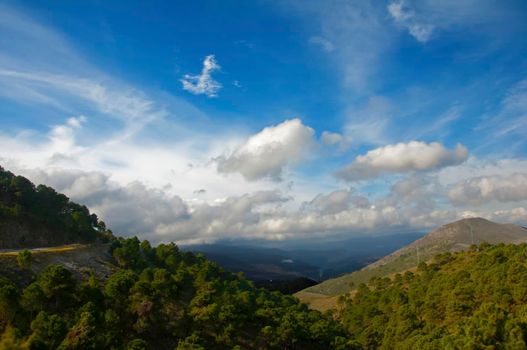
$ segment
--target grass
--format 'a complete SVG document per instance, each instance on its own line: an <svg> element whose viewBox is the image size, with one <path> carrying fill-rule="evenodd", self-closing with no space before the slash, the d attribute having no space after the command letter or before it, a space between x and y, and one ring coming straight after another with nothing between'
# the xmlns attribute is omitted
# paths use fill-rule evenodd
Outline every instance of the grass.
<svg viewBox="0 0 527 350"><path fill-rule="evenodd" d="M338 296L329 296L322 294L301 291L293 295L296 297L302 302L308 304L309 308L315 310L319 311L324 312L331 309L336 309L338 304Z"/></svg>
<svg viewBox="0 0 527 350"><path fill-rule="evenodd" d="M81 244L71 244L67 245L52 247L39 248L27 249L27 250L36 255L39 254L60 253L67 252L80 249L87 245ZM19 253L25 249L21 249L19 250L13 250L2 252L0 252L0 256L7 256L16 257Z"/></svg>

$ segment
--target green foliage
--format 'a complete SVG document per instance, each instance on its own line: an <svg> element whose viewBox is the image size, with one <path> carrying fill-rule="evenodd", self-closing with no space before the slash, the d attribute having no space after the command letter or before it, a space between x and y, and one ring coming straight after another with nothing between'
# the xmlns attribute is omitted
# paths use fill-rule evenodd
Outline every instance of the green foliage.
<svg viewBox="0 0 527 350"><path fill-rule="evenodd" d="M92 275L81 283L62 265L50 265L21 291L6 279L0 279L0 315L4 315L0 332L15 326L19 332L10 334L9 342L34 349L275 349L347 349L343 330L333 318L311 310L292 297L257 288L241 276L231 274L204 258L180 251L175 244L163 244L153 248L148 242L133 238L114 240L111 251L119 268L105 281L99 281Z"/></svg>
<svg viewBox="0 0 527 350"><path fill-rule="evenodd" d="M19 293L16 287L12 284L4 281L0 286L0 330L3 330L5 326L9 325L14 318L17 311L19 307Z"/></svg>
<svg viewBox="0 0 527 350"><path fill-rule="evenodd" d="M58 315L50 315L42 310L31 323L32 334L30 340L31 347L39 346L48 349L54 349L59 344L66 334L68 329L65 321Z"/></svg>
<svg viewBox="0 0 527 350"><path fill-rule="evenodd" d="M67 306L68 302L73 298L73 293L75 289L76 283L71 274L71 272L61 265L50 265L42 271L37 280L42 291L47 300L55 304L55 308L58 308L60 303L63 306Z"/></svg>
<svg viewBox="0 0 527 350"><path fill-rule="evenodd" d="M19 252L17 256L17 263L20 268L24 269L28 269L31 267L32 257L31 252L27 250L22 250L24 251Z"/></svg>
<svg viewBox="0 0 527 350"><path fill-rule="evenodd" d="M527 244L493 246L483 243L479 248L454 254L441 254L430 264L421 263L415 274L409 272L390 279L377 278L360 287L356 294L345 299L339 317L351 336L351 342L365 349L491 349L527 349L527 277Z"/></svg>
<svg viewBox="0 0 527 350"><path fill-rule="evenodd" d="M53 188L43 185L36 186L27 179L21 176L16 176L0 167L0 219L8 219L20 222L29 223L34 226L46 227L56 232L60 232L67 237L64 243L81 242L92 242L97 239L105 241L113 238L111 231L107 230L104 222L98 220L96 214L91 214L85 206L72 202L64 195L56 192Z"/></svg>

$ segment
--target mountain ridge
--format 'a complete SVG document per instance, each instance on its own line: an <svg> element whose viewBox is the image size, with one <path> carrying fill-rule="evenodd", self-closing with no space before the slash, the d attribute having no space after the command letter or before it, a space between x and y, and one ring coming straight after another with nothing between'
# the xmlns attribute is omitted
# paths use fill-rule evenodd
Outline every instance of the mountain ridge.
<svg viewBox="0 0 527 350"><path fill-rule="evenodd" d="M301 292L315 293L330 296L334 296L346 293L352 288L357 286L361 283L366 283L373 277L383 277L402 272L430 259L439 253L460 251L468 249L471 245L485 242L491 244L515 244L527 242L527 229L513 224L500 224L478 217L476 218L467 218L443 225L411 243L359 270L336 278L327 280L317 285L305 289Z"/></svg>

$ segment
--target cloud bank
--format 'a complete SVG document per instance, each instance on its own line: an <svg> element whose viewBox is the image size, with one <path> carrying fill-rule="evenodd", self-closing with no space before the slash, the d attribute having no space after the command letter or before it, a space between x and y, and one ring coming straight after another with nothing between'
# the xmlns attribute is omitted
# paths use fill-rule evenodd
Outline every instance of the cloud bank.
<svg viewBox="0 0 527 350"><path fill-rule="evenodd" d="M515 202L527 200L527 173L515 173L515 174L504 176L497 175L476 177L457 183L449 190L448 195L449 199L454 203L458 205L481 205L492 201L503 202Z"/></svg>

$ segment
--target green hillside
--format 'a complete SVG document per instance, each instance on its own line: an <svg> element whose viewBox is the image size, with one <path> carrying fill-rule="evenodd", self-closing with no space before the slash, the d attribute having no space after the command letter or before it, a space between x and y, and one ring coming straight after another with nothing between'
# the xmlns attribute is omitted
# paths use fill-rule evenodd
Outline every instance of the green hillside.
<svg viewBox="0 0 527 350"><path fill-rule="evenodd" d="M509 224L499 224L480 218L470 218L461 220L442 226L410 244L358 271L332 279L327 280L319 284L304 290L306 292L334 296L343 294L362 283L367 283L372 277L384 277L416 267L419 262L427 261L439 253L452 252L468 249L473 244L479 244L483 242L494 244L505 243L518 243L527 242L527 229Z"/></svg>
<svg viewBox="0 0 527 350"><path fill-rule="evenodd" d="M0 167L0 249L55 246L65 244L94 242L98 240L107 240L112 234L106 230L104 222L100 221L96 215L92 213L84 206L70 201L68 197L56 192L53 188L43 185L36 186L30 181L24 177L16 175Z"/></svg>
<svg viewBox="0 0 527 350"><path fill-rule="evenodd" d="M527 244L494 246L483 244L463 252L441 254L430 264L421 263L415 273L396 274L393 278L375 278L367 285L360 285L353 297L345 297L338 317L350 335L352 343L358 348L371 349L527 349Z"/></svg>

